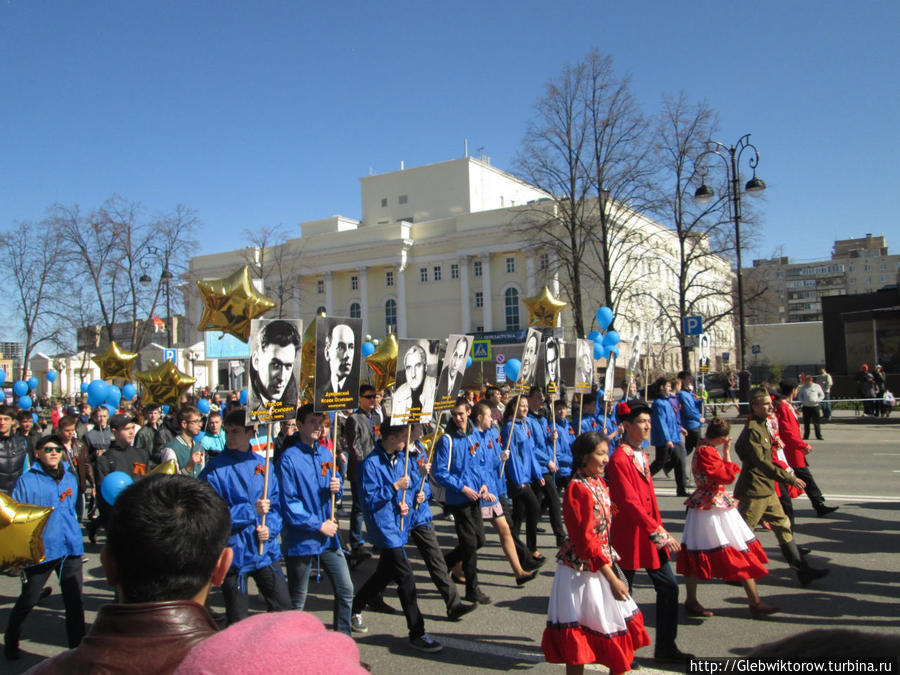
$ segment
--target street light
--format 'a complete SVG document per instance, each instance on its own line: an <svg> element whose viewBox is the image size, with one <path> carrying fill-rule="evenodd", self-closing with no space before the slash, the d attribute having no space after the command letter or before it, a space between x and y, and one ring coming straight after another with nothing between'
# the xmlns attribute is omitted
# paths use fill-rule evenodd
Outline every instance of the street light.
<svg viewBox="0 0 900 675"><path fill-rule="evenodd" d="M159 279L165 284L166 312L167 340L167 347L171 348L173 345L172 326L170 304L170 282L174 277L166 264ZM149 286L152 282L152 278L145 272L139 277L139 283L144 286ZM159 250L152 247L147 250L151 254L158 254Z"/></svg>
<svg viewBox="0 0 900 675"><path fill-rule="evenodd" d="M743 294L740 229L741 213L741 193L739 169L742 153L749 148L752 152L748 157L748 166L753 170L753 177L744 185L743 190L752 196L759 196L766 188L765 182L756 176L756 168L759 162L759 154L757 148L749 142L750 134L746 134L740 138L736 144L730 147L716 141L707 141L707 149L696 158L695 164L707 155L713 154L720 157L725 164L730 193L732 217L734 222L738 288L737 295L739 318L740 359L739 364L741 374L745 373L746 333ZM695 193L695 198L698 203L705 204L711 202L715 194L713 190L703 182L707 171L700 169L701 184ZM742 376L742 395L744 389Z"/></svg>

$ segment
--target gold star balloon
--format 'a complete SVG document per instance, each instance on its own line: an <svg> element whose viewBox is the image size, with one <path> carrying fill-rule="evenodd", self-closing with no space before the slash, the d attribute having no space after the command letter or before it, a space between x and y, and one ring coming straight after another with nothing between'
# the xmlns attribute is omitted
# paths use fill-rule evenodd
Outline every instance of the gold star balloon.
<svg viewBox="0 0 900 675"><path fill-rule="evenodd" d="M54 508L19 503L0 491L0 570L14 569L19 567L37 564L44 559L43 531Z"/></svg>
<svg viewBox="0 0 900 675"><path fill-rule="evenodd" d="M154 468L150 473L153 474L176 475L178 471L177 463L175 459L170 459Z"/></svg>
<svg viewBox="0 0 900 675"><path fill-rule="evenodd" d="M99 367L101 371L101 379L121 378L127 380L132 379L131 369L134 361L138 355L137 353L129 353L122 350L115 341L111 341L107 350L101 355L96 356L92 359Z"/></svg>
<svg viewBox="0 0 900 675"><path fill-rule="evenodd" d="M539 295L523 299L523 301L528 308L529 312L529 326L553 328L557 325L559 313L568 306L568 303L553 297L549 287L544 286L542 291Z"/></svg>
<svg viewBox="0 0 900 675"><path fill-rule="evenodd" d="M261 316L266 312L276 307L276 303L256 290L252 283L248 266L246 265L226 278L214 280L201 280L197 282L205 308L197 329L203 331L218 330L231 334L248 343L250 332L250 321Z"/></svg>
<svg viewBox="0 0 900 675"><path fill-rule="evenodd" d="M178 404L182 396L195 382L195 379L178 370L171 361L166 361L156 367L146 371L137 373L134 377L144 386L143 404L149 404L168 405L173 406Z"/></svg>
<svg viewBox="0 0 900 675"><path fill-rule="evenodd" d="M377 391L395 385L395 375L398 353L398 343L395 335L391 333L381 341L376 350L370 356L366 357L366 361L374 376L374 386Z"/></svg>

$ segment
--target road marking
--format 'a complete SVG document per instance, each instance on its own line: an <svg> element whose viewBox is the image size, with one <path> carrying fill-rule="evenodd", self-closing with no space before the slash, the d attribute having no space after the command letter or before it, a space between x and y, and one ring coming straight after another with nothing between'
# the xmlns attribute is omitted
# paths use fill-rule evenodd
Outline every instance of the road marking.
<svg viewBox="0 0 900 675"><path fill-rule="evenodd" d="M900 453L873 453L873 456L900 456Z"/></svg>
<svg viewBox="0 0 900 675"><path fill-rule="evenodd" d="M883 495L856 495L830 494L826 495L829 500L835 500L849 502L859 502L864 503L871 502L875 503L894 502L900 501L900 495L885 496ZM656 490L657 496L668 496L666 497L676 496L674 489L667 488L657 489Z"/></svg>

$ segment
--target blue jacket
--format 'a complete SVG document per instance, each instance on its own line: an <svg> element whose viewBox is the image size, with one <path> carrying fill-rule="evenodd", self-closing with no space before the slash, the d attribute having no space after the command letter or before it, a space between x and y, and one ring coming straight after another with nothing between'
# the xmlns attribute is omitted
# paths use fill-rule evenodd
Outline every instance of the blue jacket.
<svg viewBox="0 0 900 675"><path fill-rule="evenodd" d="M589 415L582 418L581 433L595 432L603 434L602 418L598 419L595 415Z"/></svg>
<svg viewBox="0 0 900 675"><path fill-rule="evenodd" d="M414 498L412 508L410 512L411 518L410 529L421 526L430 527L433 519L432 513L429 504L429 500L431 496L430 480L426 479L423 485L423 492L426 500L420 504L416 503ZM410 473L411 489L415 496L418 492L419 486L422 482L422 477L417 468L427 461L427 454L420 442L416 441L410 456ZM412 467L416 467L415 472Z"/></svg>
<svg viewBox="0 0 900 675"><path fill-rule="evenodd" d="M445 500L448 505L468 504L470 500L463 494L462 489L467 486L477 492L484 483L482 476L483 467L480 456L481 450L479 443L480 439L474 433L470 422L466 431L454 427L453 431L443 435L438 441L434 459L433 473L436 481L446 488Z"/></svg>
<svg viewBox="0 0 900 675"><path fill-rule="evenodd" d="M212 434L207 431L203 435L200 441L203 448L207 451L213 454L217 454L224 450L226 441L225 432L221 428L218 434Z"/></svg>
<svg viewBox="0 0 900 675"><path fill-rule="evenodd" d="M240 575L272 565L281 558L278 536L282 528L279 485L275 472L270 469L268 497L270 501L270 510L266 517L266 525L269 530L269 539L264 543L263 554L259 555L258 541L255 528L263 521L256 511L256 501L262 498L264 483L264 460L258 455L250 451L242 452L227 447L223 452L211 459L198 478L208 482L225 501L229 508L231 516L231 535L228 542L234 553L232 568L236 568Z"/></svg>
<svg viewBox="0 0 900 675"><path fill-rule="evenodd" d="M292 438L295 444L285 449L276 465L276 471L281 492L280 511L285 524L282 534L283 553L288 556L316 556L327 550L340 548L339 536L327 537L320 530L322 524L330 518L331 502L331 492L329 488L333 458L331 452L318 443L313 447L299 442L299 436L295 434ZM336 499L340 498L342 491L338 491Z"/></svg>
<svg viewBox="0 0 900 675"><path fill-rule="evenodd" d="M702 415L701 410L701 402L695 398L692 392L682 389L678 394L678 398L680 403L681 421L681 425L688 430L700 428Z"/></svg>
<svg viewBox="0 0 900 675"><path fill-rule="evenodd" d="M12 492L12 498L21 503L54 508L43 531L44 561L53 561L69 556L83 556L84 552L82 532L78 522L75 506L78 493L78 480L70 470L68 462L61 462L60 466L64 467L63 476L59 483L47 473L40 462L33 462L29 470L19 477Z"/></svg>
<svg viewBox="0 0 900 675"><path fill-rule="evenodd" d="M510 458L505 467L505 476L509 485L517 486L530 483L534 480L541 480L544 474L534 455L534 446L532 441L530 425L520 420L516 420L512 438L509 442ZM513 422L512 418L504 427L501 436L502 447L506 448Z"/></svg>
<svg viewBox="0 0 900 675"><path fill-rule="evenodd" d="M371 453L363 461L356 478L355 489L360 490L367 535L372 545L377 549L400 548L406 544L411 526L411 515L405 518L403 530L400 529L400 516L399 505L404 491L394 491L393 484L404 475L405 452L400 451L392 458L385 452L379 439ZM414 475L410 475L411 488L406 490L405 500L410 506L410 514L415 496Z"/></svg>
<svg viewBox="0 0 900 675"><path fill-rule="evenodd" d="M654 399L651 409L651 444L655 446L662 446L669 442L676 443L681 442L681 438L678 419L677 421L674 410L668 398L661 398Z"/></svg>
<svg viewBox="0 0 900 675"><path fill-rule="evenodd" d="M553 458L553 453L552 438L550 438L548 427L549 423L549 419L529 412L526 419L531 431L531 437L534 444L534 452L537 462L544 474L549 472L548 464Z"/></svg>
<svg viewBox="0 0 900 675"><path fill-rule="evenodd" d="M558 471L560 475L566 477L571 475L572 471L572 452L571 448L574 441L575 437L572 433L572 428L567 419L561 419L557 418L555 428L558 434L557 445L557 453Z"/></svg>
<svg viewBox="0 0 900 675"><path fill-rule="evenodd" d="M500 470L502 463L499 457L504 448L497 430L493 426L484 432L476 428L473 432L473 436L478 439L480 450L479 464L483 484L487 486L489 493L498 498L497 500L481 500L482 506L492 506L499 503L499 498L507 493L506 480L500 478Z"/></svg>

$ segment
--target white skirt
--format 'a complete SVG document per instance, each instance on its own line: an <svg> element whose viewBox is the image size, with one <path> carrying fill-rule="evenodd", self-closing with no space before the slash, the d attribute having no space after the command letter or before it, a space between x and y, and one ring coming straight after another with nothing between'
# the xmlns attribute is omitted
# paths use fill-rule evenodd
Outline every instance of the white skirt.
<svg viewBox="0 0 900 675"><path fill-rule="evenodd" d="M623 601L615 600L608 582L600 572L578 571L568 566L559 564L556 571L549 600L548 613L548 625L568 625L575 624L608 637L619 635L627 632L627 623L640 613L636 604L631 597Z"/></svg>
<svg viewBox="0 0 900 675"><path fill-rule="evenodd" d="M747 551L750 545L756 538L739 513L736 508L729 509L713 508L704 510L691 508L687 513L682 540L682 546L692 551L709 551L725 547L730 547L738 551Z"/></svg>

